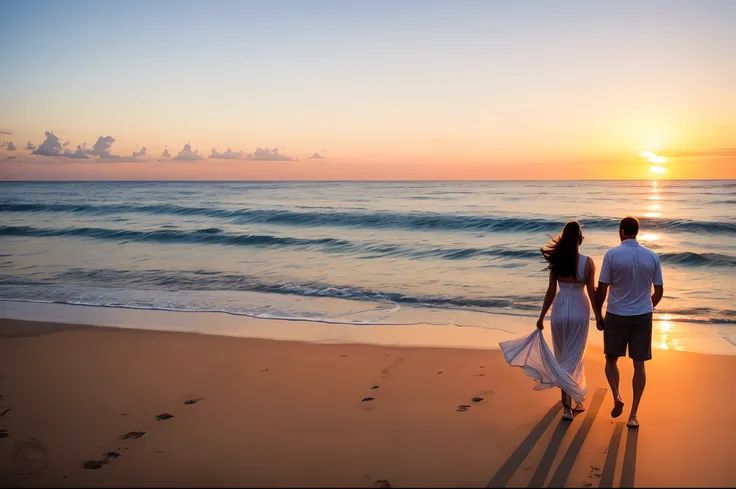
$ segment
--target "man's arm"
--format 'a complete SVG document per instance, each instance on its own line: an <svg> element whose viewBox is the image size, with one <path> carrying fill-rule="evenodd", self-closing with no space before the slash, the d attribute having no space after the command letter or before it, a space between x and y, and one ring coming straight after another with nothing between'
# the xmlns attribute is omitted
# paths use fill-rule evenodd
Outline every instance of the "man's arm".
<svg viewBox="0 0 736 489"><path fill-rule="evenodd" d="M654 292L651 297L653 308L655 308L661 300L663 296L663 279L661 265L658 257L656 257L656 263L654 279L653 278Z"/></svg>
<svg viewBox="0 0 736 489"><path fill-rule="evenodd" d="M661 300L663 296L663 285L654 285L654 292L652 296L651 297L653 308L657 308L656 307Z"/></svg>

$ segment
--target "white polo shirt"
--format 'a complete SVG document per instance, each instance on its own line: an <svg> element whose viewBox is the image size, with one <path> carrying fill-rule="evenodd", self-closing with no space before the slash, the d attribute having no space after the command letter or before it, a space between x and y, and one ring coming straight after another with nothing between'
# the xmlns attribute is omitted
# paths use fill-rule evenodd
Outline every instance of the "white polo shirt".
<svg viewBox="0 0 736 489"><path fill-rule="evenodd" d="M617 315L626 316L631 316L649 313L653 311L651 299L651 285L663 285L662 272L659 259L656 253L641 245L634 239L626 239L618 246L609 250L604 257L599 278L599 282L610 284L607 311Z"/></svg>

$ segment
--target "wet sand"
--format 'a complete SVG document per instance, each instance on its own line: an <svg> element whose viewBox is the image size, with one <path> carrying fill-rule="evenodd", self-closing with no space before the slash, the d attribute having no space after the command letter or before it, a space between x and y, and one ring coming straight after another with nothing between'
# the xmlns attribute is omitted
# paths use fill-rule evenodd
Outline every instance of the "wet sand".
<svg viewBox="0 0 736 489"><path fill-rule="evenodd" d="M615 421L609 415L613 403L604 375L602 350L591 345L585 358L588 383L587 411L569 423L561 421L558 390L532 391L533 381L506 364L498 350L323 344L114 328L36 323L2 319L0 323L0 481L3 487L60 486L335 486L368 487L443 486L543 486L592 487L647 486L736 486L733 455L736 451L736 428L732 421L736 400L730 388L736 357L657 350L648 367L648 384L639 414L641 427L637 432L624 427L627 411ZM622 359L622 394L631 401L631 364Z"/></svg>

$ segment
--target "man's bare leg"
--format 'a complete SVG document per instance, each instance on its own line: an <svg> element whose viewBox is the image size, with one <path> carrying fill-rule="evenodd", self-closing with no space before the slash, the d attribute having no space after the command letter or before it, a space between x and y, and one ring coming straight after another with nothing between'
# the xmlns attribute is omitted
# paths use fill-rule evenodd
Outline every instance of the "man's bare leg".
<svg viewBox="0 0 736 489"><path fill-rule="evenodd" d="M645 362L641 361L634 361L634 373L632 382L633 390L633 402L628 424L629 427L638 427L637 412L642 395L646 385L646 381Z"/></svg>
<svg viewBox="0 0 736 489"><path fill-rule="evenodd" d="M614 407L611 412L611 417L616 418L622 414L624 404L620 395L619 389L620 373L617 364L618 357L606 356L606 365L605 370L607 379L613 395L614 401Z"/></svg>

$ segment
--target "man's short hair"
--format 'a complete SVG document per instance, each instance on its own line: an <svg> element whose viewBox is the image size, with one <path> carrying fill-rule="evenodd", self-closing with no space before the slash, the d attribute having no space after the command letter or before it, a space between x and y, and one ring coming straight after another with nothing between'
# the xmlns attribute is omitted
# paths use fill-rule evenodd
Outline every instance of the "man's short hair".
<svg viewBox="0 0 736 489"><path fill-rule="evenodd" d="M631 236L636 236L639 231L639 222L636 218L632 217L626 217L621 220L619 229L623 231L624 235Z"/></svg>

